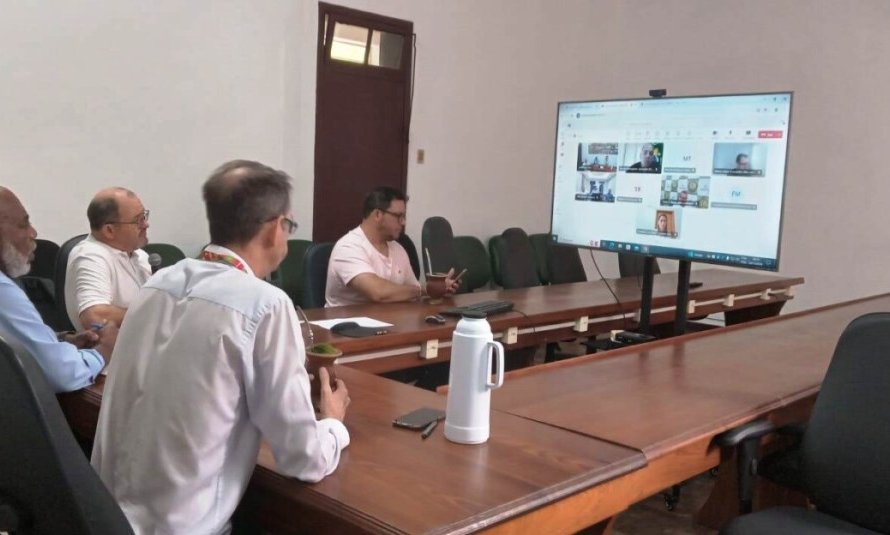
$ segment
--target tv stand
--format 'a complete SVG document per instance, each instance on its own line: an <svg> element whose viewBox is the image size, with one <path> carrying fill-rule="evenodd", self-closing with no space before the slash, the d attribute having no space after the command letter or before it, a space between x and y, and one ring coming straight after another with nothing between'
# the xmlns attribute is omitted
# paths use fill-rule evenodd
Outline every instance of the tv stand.
<svg viewBox="0 0 890 535"><path fill-rule="evenodd" d="M676 309L674 325L674 335L685 334L688 315L688 309L691 267L691 262L687 260L680 260L679 265L676 301ZM651 315L654 280L654 273L655 257L646 255L644 263L640 315L638 331L644 334L651 334Z"/></svg>

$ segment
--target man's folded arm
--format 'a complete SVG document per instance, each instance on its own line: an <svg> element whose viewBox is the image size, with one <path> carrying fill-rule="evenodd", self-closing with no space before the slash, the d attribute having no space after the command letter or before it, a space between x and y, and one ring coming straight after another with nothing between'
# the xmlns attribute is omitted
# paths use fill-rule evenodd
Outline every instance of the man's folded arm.
<svg viewBox="0 0 890 535"><path fill-rule="evenodd" d="M125 309L111 305L112 296L110 284L112 279L111 268L103 258L93 255L84 254L71 259L70 279L66 281L66 285L72 285L76 309L83 329L89 329L94 321L101 323L106 319L120 325L122 321Z"/></svg>
<svg viewBox="0 0 890 535"><path fill-rule="evenodd" d="M309 482L317 482L335 470L340 460L340 453L350 442L349 434L342 422L332 418L317 420L310 396L308 375L305 368L299 322L289 300L283 299L266 314L258 325L253 355L244 364L251 368L244 381L245 395L251 419L261 432L264 439L271 447L276 461L276 469L283 474Z"/></svg>
<svg viewBox="0 0 890 535"><path fill-rule="evenodd" d="M128 309L108 304L102 304L98 305L93 305L81 311L79 315L80 321L84 329L90 329L95 323L100 325L108 321L112 322L117 325L121 325L127 310Z"/></svg>
<svg viewBox="0 0 890 535"><path fill-rule="evenodd" d="M7 342L21 347L37 361L44 373L51 387L56 392L64 392L77 390L92 384L104 366L105 362L101 355L93 349L80 350L70 343L59 341L55 332L45 324L34 306L17 287L3 284L0 288L0 300L4 305L3 313L0 313L0 332L12 339Z"/></svg>
<svg viewBox="0 0 890 535"><path fill-rule="evenodd" d="M404 284L397 284L380 277L373 273L362 273L352 278L346 285L358 291L371 301L381 303L409 301L420 297L422 293L420 285Z"/></svg>

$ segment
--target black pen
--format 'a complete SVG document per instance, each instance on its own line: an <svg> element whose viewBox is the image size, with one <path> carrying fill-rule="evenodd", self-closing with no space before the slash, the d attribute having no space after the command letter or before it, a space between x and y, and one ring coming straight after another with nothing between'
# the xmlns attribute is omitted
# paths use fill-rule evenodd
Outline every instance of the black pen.
<svg viewBox="0 0 890 535"><path fill-rule="evenodd" d="M423 440L427 439L433 432L438 424L438 419L429 423L426 428L422 431L421 436Z"/></svg>

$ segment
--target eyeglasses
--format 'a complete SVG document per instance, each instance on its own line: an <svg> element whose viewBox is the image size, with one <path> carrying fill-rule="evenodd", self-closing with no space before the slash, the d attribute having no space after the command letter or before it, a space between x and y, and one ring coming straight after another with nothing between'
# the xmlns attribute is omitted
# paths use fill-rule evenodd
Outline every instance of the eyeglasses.
<svg viewBox="0 0 890 535"><path fill-rule="evenodd" d="M290 235L294 235L298 228L298 223L284 215L283 220L285 224L286 222L288 234Z"/></svg>
<svg viewBox="0 0 890 535"><path fill-rule="evenodd" d="M150 210L144 210L132 221L110 221L106 224L133 225L142 225L148 222Z"/></svg>
<svg viewBox="0 0 890 535"><path fill-rule="evenodd" d="M406 213L399 213L381 209L382 213L388 214L396 218L401 223L407 222L406 221Z"/></svg>
<svg viewBox="0 0 890 535"><path fill-rule="evenodd" d="M277 220L280 217L282 218L287 227L287 231L289 235L294 235L298 227L298 223L286 216L275 216L263 221L263 223L266 223Z"/></svg>

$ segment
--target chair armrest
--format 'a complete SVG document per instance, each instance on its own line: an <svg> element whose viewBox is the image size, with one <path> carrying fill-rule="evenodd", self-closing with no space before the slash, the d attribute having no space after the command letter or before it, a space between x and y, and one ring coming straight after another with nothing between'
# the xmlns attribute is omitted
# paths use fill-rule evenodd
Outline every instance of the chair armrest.
<svg viewBox="0 0 890 535"><path fill-rule="evenodd" d="M777 429L774 424L766 420L754 420L716 436L714 440L715 444L721 447L734 447L743 442L755 439L759 439Z"/></svg>
<svg viewBox="0 0 890 535"><path fill-rule="evenodd" d="M757 472L760 443L762 437L776 430L776 426L767 420L754 420L718 435L713 442L719 446L736 448L737 471L739 500L739 510L741 514L751 513L752 508L754 488L754 483Z"/></svg>
<svg viewBox="0 0 890 535"><path fill-rule="evenodd" d="M759 459L760 439L764 436L771 433L796 436L801 439L807 427L806 423L793 423L778 428L772 423L766 420L755 420L725 432L715 437L714 443L721 447L736 447L739 494L739 508L742 515L751 512L753 500L754 486L754 481L759 469Z"/></svg>

